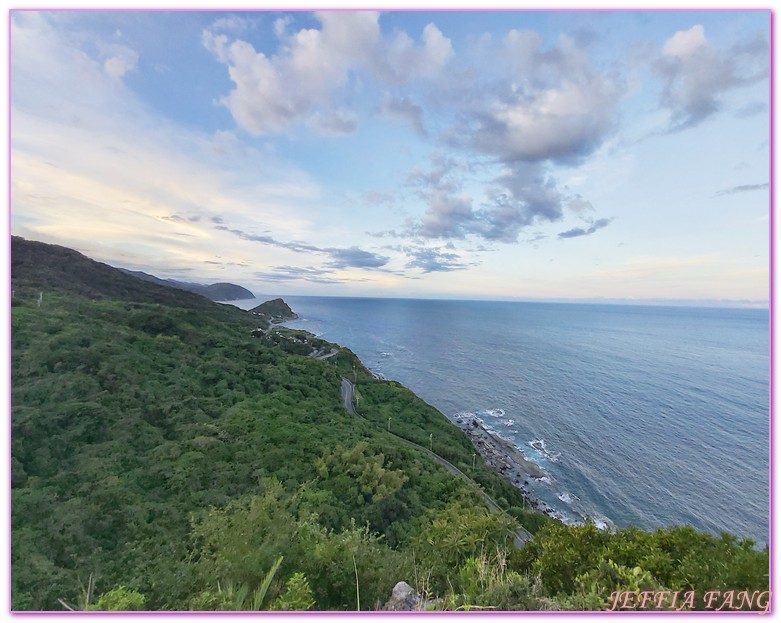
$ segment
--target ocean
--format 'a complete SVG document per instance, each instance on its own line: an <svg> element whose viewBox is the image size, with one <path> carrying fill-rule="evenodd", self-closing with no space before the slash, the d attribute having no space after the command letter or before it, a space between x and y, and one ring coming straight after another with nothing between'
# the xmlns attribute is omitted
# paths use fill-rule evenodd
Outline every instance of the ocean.
<svg viewBox="0 0 781 623"><path fill-rule="evenodd" d="M724 530L763 545L769 540L769 323L767 310L582 304L311 297L284 297L301 319L287 323L352 349L371 370L400 382L450 418L470 413L514 444L552 476L534 484L533 493L556 510L565 521L575 523L588 518L609 525L634 525L646 529L685 523L715 535ZM260 303L256 301L232 303L246 308Z"/></svg>

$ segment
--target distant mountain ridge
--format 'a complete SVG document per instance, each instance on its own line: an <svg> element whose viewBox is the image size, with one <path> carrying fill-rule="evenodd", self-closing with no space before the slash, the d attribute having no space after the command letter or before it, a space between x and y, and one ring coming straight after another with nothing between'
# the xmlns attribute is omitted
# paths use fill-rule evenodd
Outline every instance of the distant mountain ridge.
<svg viewBox="0 0 781 623"><path fill-rule="evenodd" d="M143 280L161 285L171 287L196 293L216 301L231 301L245 299L252 299L256 297L252 292L242 287L235 284L222 282L208 285L190 282L183 282L171 279L162 279L150 274L140 271L136 271L120 268L119 270Z"/></svg>
<svg viewBox="0 0 781 623"><path fill-rule="evenodd" d="M74 250L64 247L26 239L18 236L11 236L11 266L12 288L16 296L23 297L43 292L44 297L50 290L65 291L94 299L110 299L185 307L202 308L212 304L202 296L180 289L174 289L164 282L150 284L144 283L137 277L103 263L95 261Z"/></svg>

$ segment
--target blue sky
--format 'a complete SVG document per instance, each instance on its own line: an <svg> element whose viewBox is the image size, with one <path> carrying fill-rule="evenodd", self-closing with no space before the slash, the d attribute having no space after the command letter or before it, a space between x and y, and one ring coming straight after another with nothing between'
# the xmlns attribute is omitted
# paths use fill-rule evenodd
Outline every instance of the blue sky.
<svg viewBox="0 0 781 623"><path fill-rule="evenodd" d="M257 293L446 298L696 300L767 301L769 214L769 15L766 11L570 11L280 12L16 11L11 16L12 234L65 245L109 263L181 280L238 282Z"/></svg>

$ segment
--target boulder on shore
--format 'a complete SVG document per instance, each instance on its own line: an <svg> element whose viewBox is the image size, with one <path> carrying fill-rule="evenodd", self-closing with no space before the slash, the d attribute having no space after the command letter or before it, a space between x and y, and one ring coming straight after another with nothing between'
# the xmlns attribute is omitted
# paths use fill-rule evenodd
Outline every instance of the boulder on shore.
<svg viewBox="0 0 781 623"><path fill-rule="evenodd" d="M382 609L389 611L411 611L423 609L423 601L414 589L404 581L400 581L394 586L391 597Z"/></svg>

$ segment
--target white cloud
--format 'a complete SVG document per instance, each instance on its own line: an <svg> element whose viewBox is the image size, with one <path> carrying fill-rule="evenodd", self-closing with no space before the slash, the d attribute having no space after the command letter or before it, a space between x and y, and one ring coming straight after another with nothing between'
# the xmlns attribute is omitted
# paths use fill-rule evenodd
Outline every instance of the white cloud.
<svg viewBox="0 0 781 623"><path fill-rule="evenodd" d="M684 58L689 57L697 53L697 51L708 45L704 33L704 27L701 25L696 25L687 31L681 31L677 32L664 43L663 50L664 55L672 57Z"/></svg>
<svg viewBox="0 0 781 623"><path fill-rule="evenodd" d="M323 112L318 112L313 115L310 121L311 127L319 134L323 136L343 136L351 134L355 132L358 126L358 120L357 116L354 112L344 109L337 109Z"/></svg>
<svg viewBox="0 0 781 623"><path fill-rule="evenodd" d="M330 93L347 83L350 69L358 66L371 50L379 34L376 14L367 12L317 14L322 24L322 30L310 29L301 30L287 38L279 54L270 57L256 50L250 43L242 40L230 41L227 36L207 30L203 32L203 44L221 62L228 64L230 77L236 87L222 100L241 128L258 135L279 132L310 115L318 105L327 103Z"/></svg>
<svg viewBox="0 0 781 623"><path fill-rule="evenodd" d="M532 93L522 93L509 102L495 102L489 111L489 120L475 136L475 144L483 150L509 160L563 160L582 157L595 149L612 126L619 92L614 83L594 75L591 80L567 78L555 87Z"/></svg>
<svg viewBox="0 0 781 623"><path fill-rule="evenodd" d="M216 256L282 262L289 251L264 248L215 229L206 216L221 215L230 225L249 231L262 231L271 226L281 239L299 239L310 236L315 228L308 217L307 206L319 198L320 190L307 175L279 162L270 151L254 151L245 147L233 133L222 131L211 135L188 130L164 120L151 111L117 78L129 68L129 57L107 73L99 57L90 58L81 47L106 52L105 60L120 58L125 51L87 35L73 36L74 26L69 24L68 38L61 35L57 16L26 16L12 20L12 54L15 85L12 103L12 223L14 233L75 247L103 260L122 260L140 267L142 261L173 268L200 265L204 277L213 269L201 263Z"/></svg>
<svg viewBox="0 0 781 623"><path fill-rule="evenodd" d="M662 95L662 106L671 112L671 130L679 130L695 126L718 111L721 105L721 99L728 92L764 79L767 74L766 62L767 46L763 36L726 50L718 50L707 40L703 25L696 25L688 30L677 32L664 43L661 55L656 63L656 70L666 79Z"/></svg>
<svg viewBox="0 0 781 623"><path fill-rule="evenodd" d="M275 20L273 25L275 34L277 37L281 38L287 35L287 30L288 26L292 23L292 19L289 15Z"/></svg>
<svg viewBox="0 0 781 623"><path fill-rule="evenodd" d="M494 156L507 163L519 161L573 163L581 160L598 148L616 125L618 105L625 90L624 82L617 74L593 67L584 48L570 37L562 36L554 49L543 49L541 37L534 32L512 30L495 52L509 70L509 75L493 72L489 76L493 82L473 87L474 96L463 104L465 111L464 120L450 131L450 139L453 144L473 149Z"/></svg>
<svg viewBox="0 0 781 623"><path fill-rule="evenodd" d="M421 137L427 134L423 119L424 114L422 106L418 105L410 96L398 97L386 95L378 108L378 112L388 117L401 119L407 121Z"/></svg>
<svg viewBox="0 0 781 623"><path fill-rule="evenodd" d="M136 68L139 58L137 53L128 47L120 44L112 44L103 48L102 53L104 57L103 62L104 71L112 78L118 79L123 77L126 73Z"/></svg>
<svg viewBox="0 0 781 623"><path fill-rule="evenodd" d="M417 45L412 38L404 32L398 32L389 40L385 44L383 48L373 61L375 70L385 81L401 84L420 77L429 77L437 75L444 67L453 54L452 44L434 24L430 23L424 27L421 45Z"/></svg>
<svg viewBox="0 0 781 623"><path fill-rule="evenodd" d="M387 39L381 33L378 13L368 11L315 13L322 26L318 29L302 29L294 33L288 33L289 20L275 22L275 32L283 41L274 55L259 53L251 43L206 29L203 33L203 45L221 62L227 64L230 77L235 86L221 101L230 111L239 126L256 135L272 134L283 131L302 121L309 120L313 127L321 127L323 119L338 119L340 105L334 103L340 90L349 86L351 78L358 80L361 72L367 72L389 82L397 84L438 73L453 53L450 41L431 23L423 29L422 44L417 44L405 33L399 32ZM357 123L341 123L340 134L357 127Z"/></svg>
<svg viewBox="0 0 781 623"><path fill-rule="evenodd" d="M238 15L230 15L228 16L219 18L212 23L210 30L217 32L226 32L236 34L242 34L252 29L252 22Z"/></svg>

